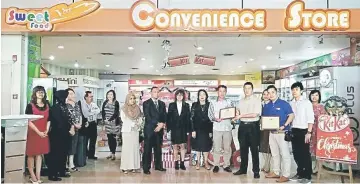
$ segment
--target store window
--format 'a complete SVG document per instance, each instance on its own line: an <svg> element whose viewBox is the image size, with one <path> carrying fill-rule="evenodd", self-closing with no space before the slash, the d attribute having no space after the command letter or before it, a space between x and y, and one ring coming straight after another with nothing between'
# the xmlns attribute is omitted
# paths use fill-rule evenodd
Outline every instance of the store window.
<svg viewBox="0 0 360 184"><path fill-rule="evenodd" d="M360 8L360 0L329 0L329 8L334 8L338 9L341 8L350 8L354 9L356 8Z"/></svg>
<svg viewBox="0 0 360 184"><path fill-rule="evenodd" d="M158 8L172 9L176 8L181 9L203 9L207 8L212 9L217 9L219 8L224 9L237 8L241 9L242 5L242 1L240 0L191 0L159 0L158 2L159 4Z"/></svg>
<svg viewBox="0 0 360 184"><path fill-rule="evenodd" d="M243 0L243 2L244 8L248 8L253 9L257 8L270 9L285 9L293 0L249 0ZM303 0L305 3L305 7L310 9L321 8L327 8L327 0Z"/></svg>

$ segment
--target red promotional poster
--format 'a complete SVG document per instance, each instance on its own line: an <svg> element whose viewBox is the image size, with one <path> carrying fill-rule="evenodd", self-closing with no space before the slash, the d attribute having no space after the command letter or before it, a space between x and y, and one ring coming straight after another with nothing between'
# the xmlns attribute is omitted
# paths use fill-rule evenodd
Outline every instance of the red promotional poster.
<svg viewBox="0 0 360 184"><path fill-rule="evenodd" d="M341 107L336 105L327 105L330 104L337 104L333 102L337 102L347 100L340 97L332 96L325 104L325 108L329 115L321 115L318 120L317 129L317 136L316 155L317 159L322 160L340 163L353 164L357 164L357 151L353 143L353 135L352 131L350 127L350 119L346 113L346 107L342 105Z"/></svg>
<svg viewBox="0 0 360 184"><path fill-rule="evenodd" d="M197 64L212 66L215 66L216 57L208 56L200 55L196 55L195 58L194 63Z"/></svg>
<svg viewBox="0 0 360 184"><path fill-rule="evenodd" d="M190 57L188 55L184 55L182 56L172 57L168 58L168 64L172 67L180 66L190 64Z"/></svg>

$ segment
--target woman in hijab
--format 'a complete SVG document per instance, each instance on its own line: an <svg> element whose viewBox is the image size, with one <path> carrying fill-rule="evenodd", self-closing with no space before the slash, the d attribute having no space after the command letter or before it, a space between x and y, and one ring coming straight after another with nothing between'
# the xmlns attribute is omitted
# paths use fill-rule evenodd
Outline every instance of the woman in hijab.
<svg viewBox="0 0 360 184"><path fill-rule="evenodd" d="M50 145L49 161L48 163L49 173L48 177L50 181L59 181L63 180L59 177L70 177L70 174L66 173L66 164L68 149L71 142L71 136L75 134L74 126L70 124L71 120L71 116L67 107L66 103L66 99L68 96L68 90L60 90L55 92L54 96L57 103L50 109L50 120L51 122L49 135Z"/></svg>
<svg viewBox="0 0 360 184"><path fill-rule="evenodd" d="M140 168L139 135L140 126L142 122L142 114L140 108L136 103L136 98L133 93L129 93L126 97L125 103L121 109L120 113L122 122L123 122L122 127L122 137L123 143L122 147L121 166L120 168L126 175L130 169L133 172L135 172L140 169Z"/></svg>

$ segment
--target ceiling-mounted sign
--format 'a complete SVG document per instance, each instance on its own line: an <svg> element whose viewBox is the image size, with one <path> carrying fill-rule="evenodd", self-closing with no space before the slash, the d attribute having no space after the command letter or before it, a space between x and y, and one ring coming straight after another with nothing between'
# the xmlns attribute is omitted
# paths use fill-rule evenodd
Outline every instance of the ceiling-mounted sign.
<svg viewBox="0 0 360 184"><path fill-rule="evenodd" d="M212 66L215 66L216 58L216 57L201 55L195 55L194 63L197 64Z"/></svg>
<svg viewBox="0 0 360 184"><path fill-rule="evenodd" d="M174 86L204 86L211 87L209 86L216 87L218 86L218 81L216 80L174 80Z"/></svg>
<svg viewBox="0 0 360 184"><path fill-rule="evenodd" d="M314 10L310 9L305 9L305 3L299 0L295 0L289 5L286 10L286 16L284 25L286 29L290 31L299 30L306 31L310 30L321 31L325 30L338 31L346 30L350 28L350 10L344 9L340 10L328 9L322 10L318 9Z"/></svg>
<svg viewBox="0 0 360 184"><path fill-rule="evenodd" d="M171 66L169 67L173 67L180 66L190 64L190 59L189 55L184 55L180 56L174 57L169 57L168 60L168 64Z"/></svg>
<svg viewBox="0 0 360 184"><path fill-rule="evenodd" d="M133 25L138 29L144 31L148 31L156 28L163 31L170 30L196 30L200 31L237 30L262 30L266 28L266 11L263 9L250 10L228 9L217 9L212 10L208 9L198 10L178 10L180 9L169 10L157 9L156 5L150 1L146 0L139 0L131 7L131 16Z"/></svg>
<svg viewBox="0 0 360 184"><path fill-rule="evenodd" d="M32 9L21 9L12 7L8 9L6 13L5 18L7 24L12 24L23 25L27 27L31 31L52 31L55 24L66 22L83 17L95 11L100 7L100 3L96 1L88 0L84 1L80 1L73 3L69 5L63 3L54 6L50 8L36 9L38 10Z"/></svg>

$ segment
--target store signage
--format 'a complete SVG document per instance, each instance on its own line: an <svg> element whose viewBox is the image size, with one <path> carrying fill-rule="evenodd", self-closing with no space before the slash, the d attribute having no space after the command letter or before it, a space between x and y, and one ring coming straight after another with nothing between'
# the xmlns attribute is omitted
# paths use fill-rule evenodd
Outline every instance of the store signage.
<svg viewBox="0 0 360 184"><path fill-rule="evenodd" d="M190 59L189 55L181 55L183 56L172 57L168 58L168 64L172 67L180 66L190 64Z"/></svg>
<svg viewBox="0 0 360 184"><path fill-rule="evenodd" d="M242 10L234 9L220 9L212 10L208 9L200 10L173 10L157 9L156 5L150 1L146 0L140 0L133 5L130 11L133 25L138 29L144 31L148 31L155 28L163 31L170 30L177 31L190 30L205 31L234 30L264 30L266 27L266 11L263 9L250 10L246 9Z"/></svg>
<svg viewBox="0 0 360 184"><path fill-rule="evenodd" d="M286 13L285 24L285 28L290 31L299 30L306 31L310 30L321 31L326 30L337 31L341 31L346 30L350 28L350 10L345 9L339 10L330 9L322 10L318 9L314 10L310 9L305 9L305 2L297 0L290 4L287 8Z"/></svg>
<svg viewBox="0 0 360 184"><path fill-rule="evenodd" d="M75 76L75 78L69 77L57 77L59 78L54 78L60 81L67 81L70 88L71 87L77 87L78 85L78 80Z"/></svg>
<svg viewBox="0 0 360 184"><path fill-rule="evenodd" d="M96 1L90 0L80 1L73 3L69 5L63 3L54 6L50 8L45 8L40 10L30 9L21 9L12 7L8 9L5 15L5 19L7 24L24 25L31 31L52 31L55 24L66 22L83 17L95 11L100 7L100 3Z"/></svg>
<svg viewBox="0 0 360 184"><path fill-rule="evenodd" d="M211 66L215 66L216 57L208 56L200 55L196 55L194 61L195 64L198 64Z"/></svg>
<svg viewBox="0 0 360 184"><path fill-rule="evenodd" d="M218 81L216 80L175 80L174 83L175 86L208 86L206 87L213 86L218 86Z"/></svg>
<svg viewBox="0 0 360 184"><path fill-rule="evenodd" d="M81 75L62 75L60 76L52 76L56 79L62 81L67 81L69 87L79 87L81 86L93 88L99 88L99 79L87 76Z"/></svg>
<svg viewBox="0 0 360 184"><path fill-rule="evenodd" d="M172 86L174 84L173 80L128 80L128 84L131 86L161 86L163 85L168 86Z"/></svg>
<svg viewBox="0 0 360 184"><path fill-rule="evenodd" d="M317 159L335 162L344 163L357 164L357 150L354 145L354 135L352 130L350 126L351 124L351 120L347 113L348 109L347 100L343 98L337 96L333 96L325 101L325 108L328 114L329 115L321 115L318 120L317 129L317 136L316 155Z"/></svg>

